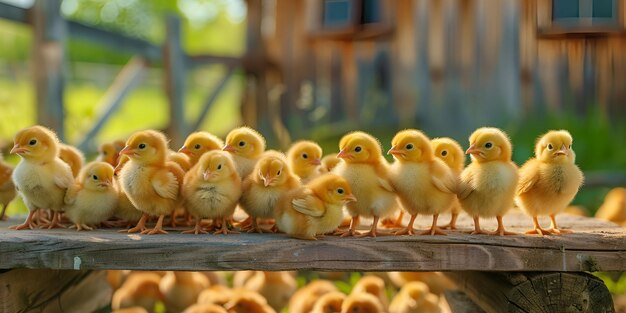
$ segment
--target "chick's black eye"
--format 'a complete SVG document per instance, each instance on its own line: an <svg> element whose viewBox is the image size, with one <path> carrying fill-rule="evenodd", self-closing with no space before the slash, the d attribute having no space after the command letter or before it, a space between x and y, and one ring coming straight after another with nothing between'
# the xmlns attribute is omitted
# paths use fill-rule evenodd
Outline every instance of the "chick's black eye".
<svg viewBox="0 0 626 313"><path fill-rule="evenodd" d="M344 193L344 190L342 188L338 188L337 191L337 193L342 194Z"/></svg>
<svg viewBox="0 0 626 313"><path fill-rule="evenodd" d="M200 149L201 147L201 145L199 144L195 144L194 147L196 149Z"/></svg>
<svg viewBox="0 0 626 313"><path fill-rule="evenodd" d="M548 150L553 150L553 148L552 144L548 144Z"/></svg>
<svg viewBox="0 0 626 313"><path fill-rule="evenodd" d="M488 142L485 144L485 148L489 149L493 147L493 144L491 142Z"/></svg>
<svg viewBox="0 0 626 313"><path fill-rule="evenodd" d="M309 156L305 153L301 155L303 156L302 157L305 159L309 158L307 157Z"/></svg>
<svg viewBox="0 0 626 313"><path fill-rule="evenodd" d="M91 177L95 180L98 180L98 176L94 175Z"/></svg>
<svg viewBox="0 0 626 313"><path fill-rule="evenodd" d="M146 144L142 143L138 145L138 148L141 149L145 149L146 148Z"/></svg>
<svg viewBox="0 0 626 313"><path fill-rule="evenodd" d="M280 176L281 175L281 171L280 170L277 172L277 176Z"/></svg>
<svg viewBox="0 0 626 313"><path fill-rule="evenodd" d="M33 139L29 141L29 145L33 146L34 145L37 143L37 140Z"/></svg>
<svg viewBox="0 0 626 313"><path fill-rule="evenodd" d="M237 144L241 147L245 146L245 142L243 141L241 141Z"/></svg>
<svg viewBox="0 0 626 313"><path fill-rule="evenodd" d="M448 152L445 150L444 149L441 153L441 155L445 157L446 155L447 157Z"/></svg>
<svg viewBox="0 0 626 313"><path fill-rule="evenodd" d="M357 152L361 152L362 151L362 147L358 146L356 147L355 147L354 151Z"/></svg>
<svg viewBox="0 0 626 313"><path fill-rule="evenodd" d="M220 163L217 167L218 170L221 170L222 166Z"/></svg>
<svg viewBox="0 0 626 313"><path fill-rule="evenodd" d="M571 149L572 147L571 143L568 148Z"/></svg>
<svg viewBox="0 0 626 313"><path fill-rule="evenodd" d="M414 147L414 145L412 144L407 144L406 147L407 150L412 150Z"/></svg>

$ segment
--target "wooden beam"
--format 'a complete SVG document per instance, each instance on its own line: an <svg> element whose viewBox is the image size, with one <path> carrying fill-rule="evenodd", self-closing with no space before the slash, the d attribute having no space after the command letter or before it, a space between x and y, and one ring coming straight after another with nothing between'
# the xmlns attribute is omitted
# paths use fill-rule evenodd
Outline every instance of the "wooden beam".
<svg viewBox="0 0 626 313"><path fill-rule="evenodd" d="M187 132L184 109L185 103L186 72L185 55L182 49L181 40L181 23L178 17L171 15L167 17L166 28L166 40L164 44L164 53L165 87L169 104L169 122L166 131L171 141L171 146L181 146L183 142L184 136Z"/></svg>
<svg viewBox="0 0 626 313"><path fill-rule="evenodd" d="M7 19L15 22L26 23L28 22L28 9L19 7L6 3L0 2L0 19Z"/></svg>
<svg viewBox="0 0 626 313"><path fill-rule="evenodd" d="M223 64L229 66L239 66L243 63L243 59L239 57L220 56L214 55L210 55L199 55L187 56L187 63L193 67L202 65Z"/></svg>
<svg viewBox="0 0 626 313"><path fill-rule="evenodd" d="M483 310L476 304L463 292L459 290L447 290L444 292L444 296L449 307L451 313L484 313L485 311Z"/></svg>
<svg viewBox="0 0 626 313"><path fill-rule="evenodd" d="M212 107L220 93L234 73L234 69L232 66L228 66L226 72L220 81L215 85L213 89L209 94L205 101L201 111L198 116L197 120L195 122L192 126L192 130L199 130L209 111Z"/></svg>
<svg viewBox="0 0 626 313"><path fill-rule="evenodd" d="M60 12L61 0L37 0L32 10L33 14L32 22L34 35L34 41L32 51L33 55L35 87L36 91L37 123L48 127L56 131L61 140L65 140L64 119L64 103L63 99L65 80L64 75L67 25Z"/></svg>
<svg viewBox="0 0 626 313"><path fill-rule="evenodd" d="M96 106L96 108L100 108L102 112L96 122L88 132L83 137L79 142L78 148L83 151L90 151L94 149L93 139L113 114L117 111L127 94L137 86L141 81L145 72L146 60L142 57L133 57L124 67L115 79L109 88Z"/></svg>
<svg viewBox="0 0 626 313"><path fill-rule="evenodd" d="M586 273L561 273L557 272L541 273L498 273L476 272L449 272L445 274L455 281L458 287L468 295L472 300L487 312L613 312L613 303L611 295L602 281L596 277Z"/></svg>

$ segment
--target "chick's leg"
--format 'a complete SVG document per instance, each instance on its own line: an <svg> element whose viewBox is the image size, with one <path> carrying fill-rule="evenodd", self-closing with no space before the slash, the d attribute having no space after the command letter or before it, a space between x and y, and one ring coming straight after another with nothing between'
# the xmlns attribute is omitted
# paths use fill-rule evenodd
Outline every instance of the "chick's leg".
<svg viewBox="0 0 626 313"><path fill-rule="evenodd" d="M414 222L417 216L417 214L412 214L409 222L405 229L395 232L394 235L414 235L414 227L413 229Z"/></svg>
<svg viewBox="0 0 626 313"><path fill-rule="evenodd" d="M66 228L65 226L60 223L61 216L61 212L55 211L54 210L52 220L48 223L41 224L40 227L41 228L53 229L54 228Z"/></svg>
<svg viewBox="0 0 626 313"><path fill-rule="evenodd" d="M231 233L235 234L239 234L239 232L237 231L229 230L228 224L229 224L226 219L227 218L222 218L221 221L222 221L221 226L222 227L213 234L223 234L225 235Z"/></svg>
<svg viewBox="0 0 626 313"><path fill-rule="evenodd" d="M35 214L39 209L35 209L35 210L29 212L29 213L24 223L23 224L15 225L8 227L11 229L18 230L27 229L25 228L33 229L36 227L35 226L33 222L33 217Z"/></svg>
<svg viewBox="0 0 626 313"><path fill-rule="evenodd" d="M380 231L378 231L377 226L378 226L379 216L374 216L374 217L370 231L367 232L362 234L355 234L354 237L358 238L365 237L369 237L386 236L393 235L391 234L386 232Z"/></svg>
<svg viewBox="0 0 626 313"><path fill-rule="evenodd" d="M555 214L551 214L550 216L551 222L551 228L547 230L547 231L551 233L556 234L573 233L573 231L571 230L560 229L557 225L556 221Z"/></svg>
<svg viewBox="0 0 626 313"><path fill-rule="evenodd" d="M201 224L202 224L201 221L202 219L198 217L196 217L195 220L195 227L189 230L183 231L182 234L190 234L192 233L197 235L198 234L207 234L208 232L202 229Z"/></svg>
<svg viewBox="0 0 626 313"><path fill-rule="evenodd" d="M402 227L402 223L404 215L404 211L400 210L400 211L396 219L393 219L393 217L389 217L384 219L383 218L382 225L389 228Z"/></svg>
<svg viewBox="0 0 626 313"><path fill-rule="evenodd" d="M2 220L3 221L8 219L8 218L5 214L6 209L8 205L9 204L3 204L1 213L0 214L0 220Z"/></svg>
<svg viewBox="0 0 626 313"><path fill-rule="evenodd" d="M432 223L431 228L419 234L422 235L446 235L446 233L437 226L437 222L438 216L440 214L434 214Z"/></svg>
<svg viewBox="0 0 626 313"><path fill-rule="evenodd" d="M164 230L163 230L162 226L165 215L161 214L163 215L160 215L156 224L154 228L152 229L147 229L141 232L143 234L153 235L156 234L167 234L168 232Z"/></svg>
<svg viewBox="0 0 626 313"><path fill-rule="evenodd" d="M549 231L541 228L537 216L533 216L533 221L534 229L527 231L526 234L538 234L542 236L545 235L549 235L550 233Z"/></svg>
<svg viewBox="0 0 626 313"><path fill-rule="evenodd" d="M145 224L149 216L147 213L143 213L142 217L140 219L137 223L136 226L127 230L122 230L121 232L135 233L136 232L142 232L145 230L146 230Z"/></svg>
<svg viewBox="0 0 626 313"><path fill-rule="evenodd" d="M459 214L457 213L452 213L451 215L451 219L449 223L441 227L443 229L448 229L453 230L457 229L456 224L457 219Z"/></svg>
<svg viewBox="0 0 626 313"><path fill-rule="evenodd" d="M503 216L496 216L498 224L498 227L495 232L488 234L495 235L503 236L508 235L517 235L517 233L513 232L506 231L503 224L502 217Z"/></svg>
<svg viewBox="0 0 626 313"><path fill-rule="evenodd" d="M480 225L480 221L479 216L477 216L477 215L473 217L475 229L469 233L473 235L480 234L486 234L484 235L490 234L489 232L481 229Z"/></svg>
<svg viewBox="0 0 626 313"><path fill-rule="evenodd" d="M334 232L334 235L338 235L341 237L353 236L357 234L356 228L359 226L360 219L359 215L357 215L352 217L350 224L350 226L348 230L338 230Z"/></svg>

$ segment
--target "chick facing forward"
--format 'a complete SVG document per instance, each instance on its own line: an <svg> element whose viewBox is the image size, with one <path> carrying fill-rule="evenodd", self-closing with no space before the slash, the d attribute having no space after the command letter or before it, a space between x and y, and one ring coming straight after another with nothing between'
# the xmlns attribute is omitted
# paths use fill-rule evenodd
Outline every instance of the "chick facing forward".
<svg viewBox="0 0 626 313"><path fill-rule="evenodd" d="M289 301L288 309L290 313L310 313L317 300L322 296L328 293L334 292L338 292L338 290L332 282L327 280L315 280L307 285L297 290Z"/></svg>
<svg viewBox="0 0 626 313"><path fill-rule="evenodd" d="M335 231L340 224L343 216L342 207L344 204L356 201L356 199L352 193L350 185L342 177L332 174L324 174L306 185L289 192L280 198L275 212L276 224L280 230L295 238L311 240L317 240L316 236Z"/></svg>
<svg viewBox="0 0 626 313"><path fill-rule="evenodd" d="M92 230L94 225L100 224L108 219L113 215L118 204L119 195L114 180L114 169L110 164L103 162L93 162L86 165L81 171L76 184L67 191L64 200L66 204L65 209L66 216L73 222L77 230Z"/></svg>
<svg viewBox="0 0 626 313"><path fill-rule="evenodd" d="M583 174L575 163L575 155L572 145L573 140L569 132L562 130L557 131L550 131L542 136L535 145L535 157L528 160L519 170L520 177L517 192L516 202L525 212L533 218L534 229L526 232L530 234L558 234L572 231L560 229L557 225L555 217L557 213L565 209L573 199L583 182ZM538 220L538 215L549 215L551 220L551 228L547 230L540 227Z"/></svg>
<svg viewBox="0 0 626 313"><path fill-rule="evenodd" d="M403 286L396 296L393 298L389 307L389 313L436 313L440 312L439 305L439 297L431 293L430 292L428 287L425 283L419 282L410 282Z"/></svg>
<svg viewBox="0 0 626 313"><path fill-rule="evenodd" d="M185 200L185 206L190 213L194 216L196 221L195 228L184 232L185 233L206 233L201 227L201 218L209 218L221 222L221 229L215 232L217 233L228 234L237 232L229 230L225 219L229 217L233 214L241 195L241 180L230 155L226 152L218 150L214 150L206 153L202 156L198 162L187 174L184 181L183 195Z"/></svg>
<svg viewBox="0 0 626 313"><path fill-rule="evenodd" d="M445 162L447 166L451 169L453 175L456 181L458 181L464 168L465 160L465 155L460 145L454 140L450 138L445 137L441 138L436 138L430 141L435 156ZM452 230L456 229L456 221L462 209L460 203L455 195L452 205L450 209L451 213L451 219L449 223L441 228L449 228Z"/></svg>
<svg viewBox="0 0 626 313"><path fill-rule="evenodd" d="M75 147L65 144L61 143L59 146L59 158L69 165L72 171L73 176L77 177L84 163L85 158L82 152Z"/></svg>
<svg viewBox="0 0 626 313"><path fill-rule="evenodd" d="M475 229L471 234L511 235L516 234L505 230L502 220L503 215L512 207L519 177L517 167L511 160L512 146L508 137L503 131L495 128L479 128L469 138L470 146L465 154L471 154L472 163L465 168L461 175L458 197L464 210L473 217ZM497 217L498 229L493 233L480 229L479 217Z"/></svg>
<svg viewBox="0 0 626 313"><path fill-rule="evenodd" d="M143 308L149 312L153 312L156 304L163 299L162 295L159 289L159 283L161 278L158 274L152 273L131 273L122 286L113 293L111 305L113 310L117 310L126 308L130 308L138 306Z"/></svg>
<svg viewBox="0 0 626 313"><path fill-rule="evenodd" d="M179 165L167 160L168 151L166 138L162 133L152 130L136 132L127 140L125 148L120 151L120 155L126 155L130 159L123 167L120 174L123 190L133 205L144 213L136 226L128 230L128 232L141 232L147 234L162 234L167 233L162 227L164 217L172 212L181 203L181 192L184 173ZM145 224L149 216L158 216L158 221L153 229L146 229Z"/></svg>
<svg viewBox="0 0 626 313"><path fill-rule="evenodd" d="M331 292L323 295L316 301L310 313L340 313L342 305L346 298L346 295L340 292Z"/></svg>
<svg viewBox="0 0 626 313"><path fill-rule="evenodd" d="M368 293L352 293L343 301L342 306L341 313L351 313L355 312L364 313L381 313L386 312L376 297Z"/></svg>
<svg viewBox="0 0 626 313"><path fill-rule="evenodd" d="M294 143L289 149L287 153L289 164L295 174L300 178L302 183L306 184L314 178L320 175L321 167L322 148L316 143L312 141L305 140Z"/></svg>
<svg viewBox="0 0 626 313"><path fill-rule="evenodd" d="M626 188L617 187L613 189L607 193L603 203L596 213L594 217L601 219L613 222L620 224L626 222Z"/></svg>
<svg viewBox="0 0 626 313"><path fill-rule="evenodd" d="M210 284L206 276L197 272L168 272L165 276L161 278L159 285L159 289L162 295L167 311L172 313L181 312L186 308L196 303L199 295L204 289L208 288Z"/></svg>
<svg viewBox="0 0 626 313"><path fill-rule="evenodd" d="M245 230L252 231L262 232L265 230L259 226L257 222L258 218L268 219L274 217L274 211L280 197L284 194L300 186L299 179L292 172L284 156L278 153L266 153L255 166L255 168L251 175L244 179L242 186L243 191L240 201L241 208L250 216L251 224Z"/></svg>
<svg viewBox="0 0 626 313"><path fill-rule="evenodd" d="M243 179L247 177L253 170L256 163L264 153L266 144L264 137L255 130L248 127L241 127L233 130L227 135L223 149L225 151L231 153L236 165L239 176Z"/></svg>
<svg viewBox="0 0 626 313"><path fill-rule="evenodd" d="M363 132L354 132L346 135L341 139L339 145L340 151L336 156L344 161L340 163L333 169L334 173L344 178L350 185L358 201L346 204L346 208L352 217L352 221L349 230L345 232L337 232L343 236L355 236L359 237L370 236L376 237L379 233L377 229L379 218L389 216L398 208L395 192L389 180L389 165L383 157L380 144L376 138ZM364 234L358 234L356 230L361 216L368 217L374 217L370 231Z"/></svg>
<svg viewBox="0 0 626 313"><path fill-rule="evenodd" d="M195 165L203 154L209 151L216 150L221 150L224 145L223 141L218 137L208 132L204 131L199 131L191 134L187 137L185 141L183 146L177 151L188 155L192 166Z"/></svg>
<svg viewBox="0 0 626 313"><path fill-rule="evenodd" d="M60 223L60 213L64 205L64 199L67 189L75 182L70 167L58 157L59 142L54 132L42 126L34 126L19 131L15 136L14 143L11 153L18 154L22 159L13 171L12 178L15 185L29 210L29 215L23 224L11 227L18 230L28 228L32 229L35 227L32 220L34 213L41 209L51 209L54 213L52 221L39 226L50 228L63 227Z"/></svg>
<svg viewBox="0 0 626 313"><path fill-rule="evenodd" d="M392 140L392 147L388 153L393 155L396 161L392 166L390 172L390 180L397 193L403 208L412 216L406 228L395 234L413 234L413 224L418 214L427 214L433 216L431 228L421 234L446 235L437 225L437 221L439 214L448 210L451 206L455 198L456 181L450 168L441 160L435 157L428 137L418 130L410 129L398 132Z"/></svg>
<svg viewBox="0 0 626 313"><path fill-rule="evenodd" d="M13 167L5 162L4 161L2 154L0 154L0 206L2 206L2 210L0 214L0 220L6 220L5 212L9 204L15 197L17 193L13 182L11 176L13 172Z"/></svg>

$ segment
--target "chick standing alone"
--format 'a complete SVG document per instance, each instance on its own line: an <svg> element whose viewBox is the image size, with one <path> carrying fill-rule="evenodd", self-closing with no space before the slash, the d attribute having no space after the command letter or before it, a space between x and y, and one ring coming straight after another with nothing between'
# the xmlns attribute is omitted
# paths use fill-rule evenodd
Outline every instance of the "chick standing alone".
<svg viewBox="0 0 626 313"><path fill-rule="evenodd" d="M136 232L151 234L163 234L167 232L162 229L164 216L169 214L179 205L184 173L178 164L167 161L168 150L166 137L162 133L152 130L136 132L127 140L126 147L120 151L120 155L127 155L130 159L123 167L120 175L122 183L122 188L134 206L144 213L135 227L128 230L129 233ZM150 215L159 217L156 226L152 229L146 229L145 224L147 219Z"/></svg>
<svg viewBox="0 0 626 313"><path fill-rule="evenodd" d="M232 215L236 207L241 195L241 180L236 170L233 162L228 153L218 150L214 150L208 152L203 155L195 166L186 174L184 181L183 194L185 201L185 208L195 217L196 221L195 228L184 232L185 233L206 233L201 227L201 218L210 218L221 222L222 228L215 232L224 234L237 232L228 230L228 226L224 219Z"/></svg>
<svg viewBox="0 0 626 313"><path fill-rule="evenodd" d="M13 167L6 163L4 161L2 154L0 154L0 205L2 206L2 210L0 214L0 220L6 220L5 213L9 203L15 198L16 194L15 186L11 178Z"/></svg>
<svg viewBox="0 0 626 313"><path fill-rule="evenodd" d="M243 179L251 173L256 163L263 154L265 150L265 140L262 135L253 129L248 127L241 127L233 130L227 135L225 145L222 150L231 153L240 177Z"/></svg>
<svg viewBox="0 0 626 313"><path fill-rule="evenodd" d="M437 220L440 213L444 212L450 208L455 197L456 182L449 167L442 161L434 156L430 141L422 132L413 129L409 129L398 132L392 141L392 147L388 153L393 155L396 161L391 167L390 176L392 184L397 191L400 201L404 209L412 215L410 221L405 229L395 234L413 234L413 224L417 214L427 214L433 216L431 228L421 234L440 235L446 235L437 225Z"/></svg>
<svg viewBox="0 0 626 313"><path fill-rule="evenodd" d="M321 166L322 148L315 142L305 140L294 143L287 152L287 157L289 161L289 164L294 173L301 179L301 182L305 184L321 174Z"/></svg>
<svg viewBox="0 0 626 313"><path fill-rule="evenodd" d="M10 227L18 230L27 228L34 229L32 220L34 213L40 209L49 209L54 212L53 221L39 226L51 228L64 227L59 223L60 213L64 204L64 197L67 190L74 182L70 167L58 157L59 142L54 132L41 126L34 126L19 131L14 137L14 146L10 152L20 155L21 160L14 170L12 176L15 185L23 199L26 206L29 210L29 215L23 224Z"/></svg>
<svg viewBox="0 0 626 313"><path fill-rule="evenodd" d="M78 231L85 229L92 230L92 226L105 221L112 216L118 204L119 195L114 180L114 169L110 164L103 162L92 162L83 168L80 173L76 184L69 189L66 194L64 200L66 204L65 209L66 216L74 223Z"/></svg>
<svg viewBox="0 0 626 313"><path fill-rule="evenodd" d="M443 137L445 138L436 138L430 141L435 156L445 162L448 167L452 170L452 174L457 182L465 165L465 155L460 145L454 139ZM461 210L461 206L456 195L455 195L451 209L451 219L449 223L441 228L449 228L453 230L456 229L456 221Z"/></svg>
<svg viewBox="0 0 626 313"><path fill-rule="evenodd" d="M575 155L572 145L573 140L569 132L562 130L557 131L550 131L542 136L538 141L535 147L535 157L528 160L520 169L520 178L517 193L516 202L525 212L533 217L534 229L526 233L543 235L547 233L559 234L572 231L558 228L555 217L556 214L566 208L575 196L583 182L583 174L575 163ZM541 228L538 221L538 215L549 215L551 220L551 229L546 230Z"/></svg>
<svg viewBox="0 0 626 313"><path fill-rule="evenodd" d="M511 160L512 152L512 146L507 135L499 129L493 128L479 128L469 138L470 146L465 154L471 154L472 163L465 168L461 175L458 197L464 210L473 217L475 229L471 234L511 235L515 233L505 231L502 221L502 216L512 207L519 177L517 167ZM479 223L479 217L497 217L498 229L492 233L482 230Z"/></svg>

